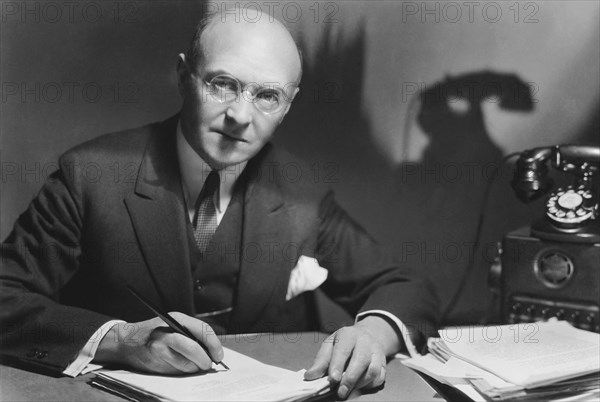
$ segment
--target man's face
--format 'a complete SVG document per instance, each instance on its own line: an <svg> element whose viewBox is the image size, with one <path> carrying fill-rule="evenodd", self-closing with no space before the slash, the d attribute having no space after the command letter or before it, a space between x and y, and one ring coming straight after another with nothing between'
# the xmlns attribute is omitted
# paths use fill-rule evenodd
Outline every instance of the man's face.
<svg viewBox="0 0 600 402"><path fill-rule="evenodd" d="M183 98L181 122L184 135L192 147L212 168L219 169L245 161L255 156L273 136L276 129L289 109L289 103L297 91L295 84L299 74L299 62L295 46L290 48L289 38L281 39L281 35L273 37L274 33L269 31L269 27L245 27L240 24L216 24L206 30L202 38L202 60L197 67L188 61L181 60L178 71L180 92ZM285 90L284 107L276 113L266 114L257 108L247 92L230 102L221 103L210 95L215 90L206 85L205 81L209 81L220 74L236 78L243 86L249 84L250 93L258 86L265 87L275 86Z"/></svg>

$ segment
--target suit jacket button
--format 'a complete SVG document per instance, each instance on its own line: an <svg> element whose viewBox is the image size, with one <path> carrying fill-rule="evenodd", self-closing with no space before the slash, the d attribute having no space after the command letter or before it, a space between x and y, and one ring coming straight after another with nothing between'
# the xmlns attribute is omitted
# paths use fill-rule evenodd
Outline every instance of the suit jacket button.
<svg viewBox="0 0 600 402"><path fill-rule="evenodd" d="M200 280L195 280L194 285L196 291L201 291L202 289L202 285Z"/></svg>
<svg viewBox="0 0 600 402"><path fill-rule="evenodd" d="M36 348L32 348L27 352L26 357L31 357L29 358L36 356L38 352L38 349Z"/></svg>

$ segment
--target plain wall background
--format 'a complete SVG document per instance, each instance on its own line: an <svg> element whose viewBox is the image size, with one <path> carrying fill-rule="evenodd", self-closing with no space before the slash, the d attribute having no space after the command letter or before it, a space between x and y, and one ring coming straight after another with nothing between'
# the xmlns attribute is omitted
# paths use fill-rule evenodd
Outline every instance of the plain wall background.
<svg viewBox="0 0 600 402"><path fill-rule="evenodd" d="M302 92L276 137L276 142L314 163L314 179L331 182L341 204L402 261L424 271L435 283L445 304L451 299L467 266L471 271L451 321L481 322L492 309L486 279L494 245L507 231L528 223L540 208L517 203L508 185L510 168L501 164L503 155L526 148L569 142L599 145L600 61L599 3L595 1L513 2L408 2L257 2L247 3L264 11L273 10L289 27L301 45L306 60ZM233 2L170 1L78 2L67 7L63 2L2 1L0 29L1 83L1 237L6 238L15 220L56 165L56 158L69 147L101 134L164 119L177 112L180 104L175 77L176 54L186 50L196 22L206 8L232 11L228 18L255 18L255 14L242 14ZM419 94L445 79L482 71L515 76L532 88L533 110L507 112L492 95L476 108L481 120L475 128L473 114L466 113L466 123L437 127L435 137L418 123ZM489 168L502 167L503 176L491 183L479 249L473 250L477 222L490 176ZM440 121L435 114L428 121Z"/></svg>

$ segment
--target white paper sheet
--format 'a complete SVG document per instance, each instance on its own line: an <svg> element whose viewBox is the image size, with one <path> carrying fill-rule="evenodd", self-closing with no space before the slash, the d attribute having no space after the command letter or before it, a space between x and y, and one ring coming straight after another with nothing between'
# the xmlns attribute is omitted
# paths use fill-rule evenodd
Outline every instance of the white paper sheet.
<svg viewBox="0 0 600 402"><path fill-rule="evenodd" d="M563 320L525 324L479 327L464 327L439 331L446 349L452 354L487 370L495 374L508 382L528 388L559 380L594 372L600 371L600 334L576 329Z"/></svg>
<svg viewBox="0 0 600 402"><path fill-rule="evenodd" d="M118 371L100 370L98 374L134 387L166 400L189 401L230 401L234 400L257 401L279 401L312 394L328 386L328 378L323 378L313 381L303 381L304 371L295 372L277 367L268 365L229 349L225 349L225 356L224 360L231 369L227 370L218 365L213 365L212 370L199 374L177 377L156 375L119 370Z"/></svg>

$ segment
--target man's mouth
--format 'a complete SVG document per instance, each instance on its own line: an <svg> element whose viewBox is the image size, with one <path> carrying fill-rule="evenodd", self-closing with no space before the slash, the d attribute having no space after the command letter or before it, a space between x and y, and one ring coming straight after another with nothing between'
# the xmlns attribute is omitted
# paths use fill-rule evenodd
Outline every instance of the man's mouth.
<svg viewBox="0 0 600 402"><path fill-rule="evenodd" d="M217 133L224 137L228 140L236 142L242 142L246 143L247 141L242 138L240 138L236 136L223 131L217 130L213 130Z"/></svg>

